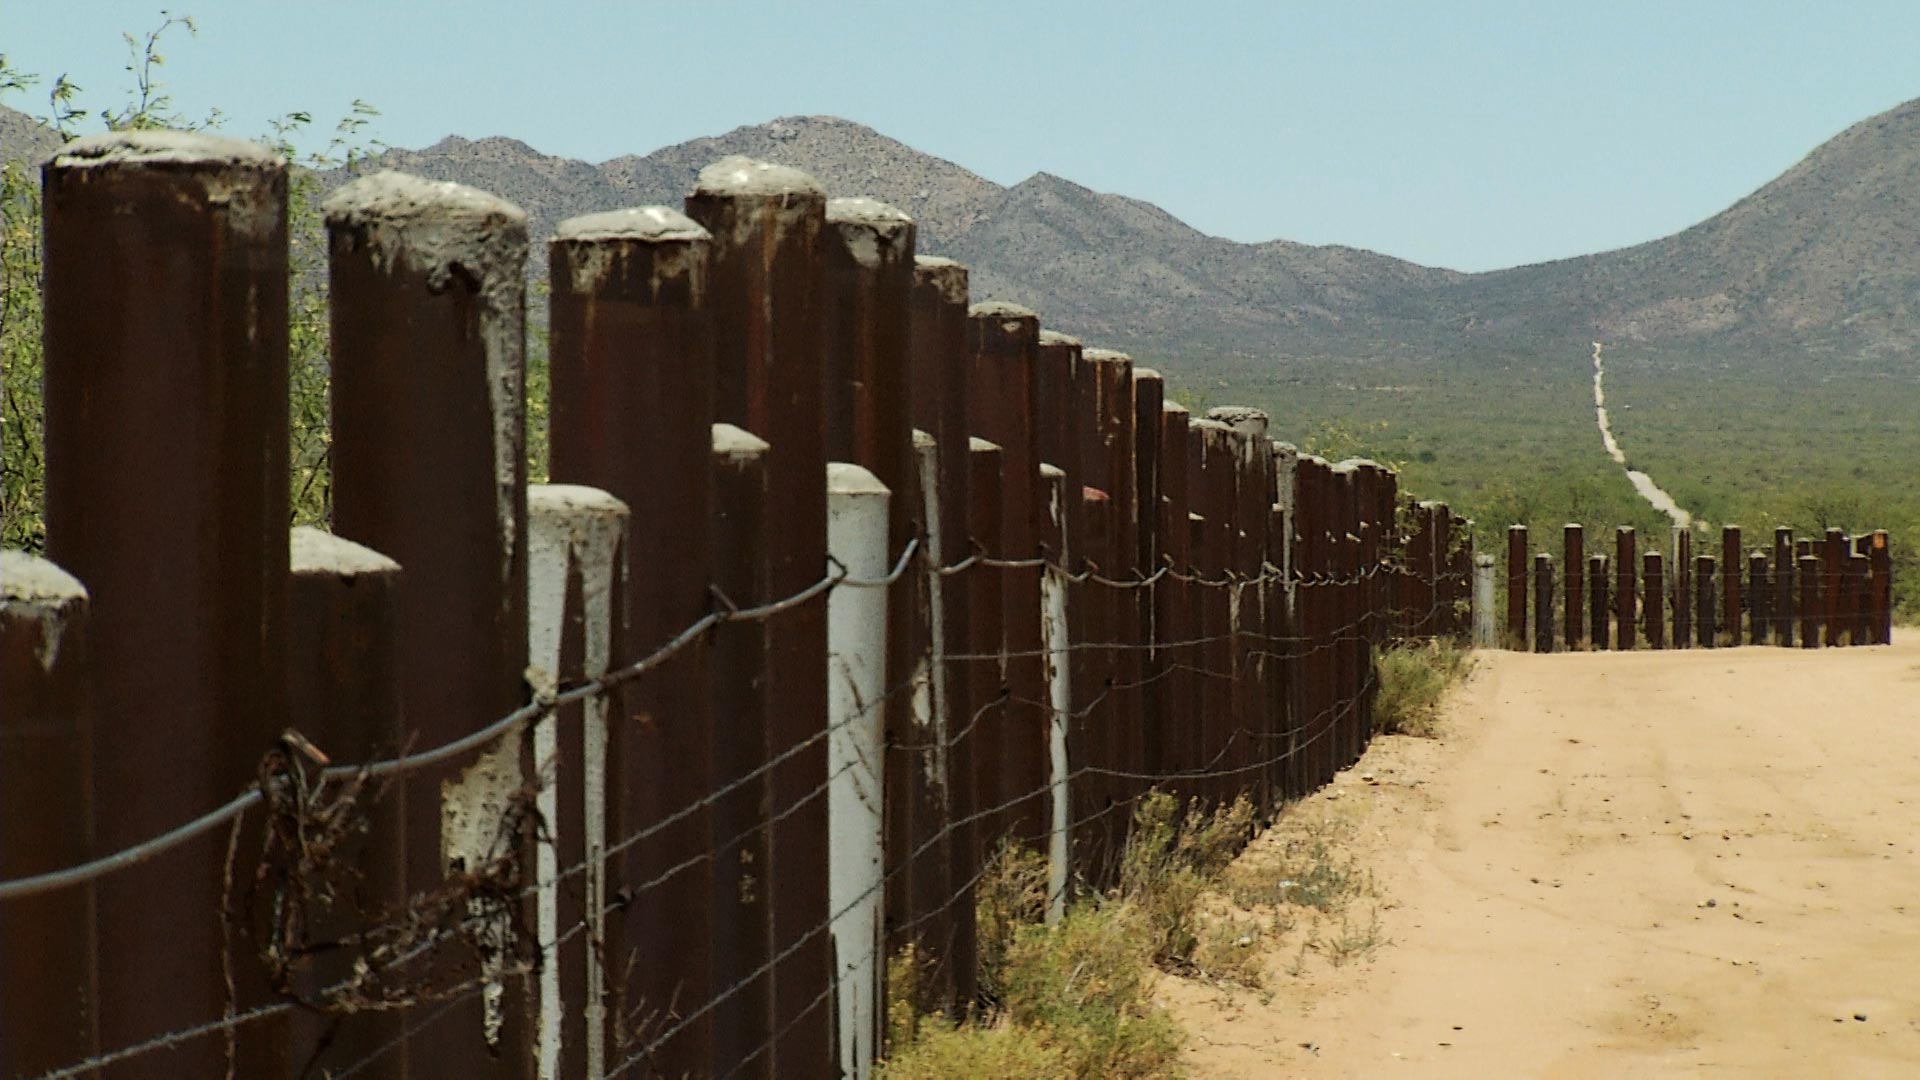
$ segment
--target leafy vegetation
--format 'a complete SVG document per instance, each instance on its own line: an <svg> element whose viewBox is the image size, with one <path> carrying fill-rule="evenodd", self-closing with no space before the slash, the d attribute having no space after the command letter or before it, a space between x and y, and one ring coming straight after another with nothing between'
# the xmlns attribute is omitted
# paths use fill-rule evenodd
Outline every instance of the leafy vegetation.
<svg viewBox="0 0 1920 1080"><path fill-rule="evenodd" d="M1431 737L1437 734L1438 708L1447 691L1467 674L1472 664L1471 654L1447 641L1438 638L1426 642L1391 646L1374 654L1374 667L1378 686L1374 707L1374 728L1379 733Z"/></svg>

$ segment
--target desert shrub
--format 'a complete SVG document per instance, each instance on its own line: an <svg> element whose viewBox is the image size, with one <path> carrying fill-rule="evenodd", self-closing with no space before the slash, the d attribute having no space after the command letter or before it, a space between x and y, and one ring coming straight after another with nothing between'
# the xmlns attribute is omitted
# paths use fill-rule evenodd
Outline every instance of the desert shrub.
<svg viewBox="0 0 1920 1080"><path fill-rule="evenodd" d="M1446 692L1470 670L1472 662L1470 653L1446 641L1436 640L1418 644L1394 646L1377 652L1374 659L1377 687L1374 709L1374 726L1379 733L1431 737L1437 733L1438 707Z"/></svg>
<svg viewBox="0 0 1920 1080"><path fill-rule="evenodd" d="M1174 1021L1150 999L1154 943L1143 912L1128 902L1109 898L1078 903L1054 926L1030 925L1019 928L1006 958L1005 1016L1011 1026L1035 1030L1046 1044L1060 1053L1063 1067L1056 1075L1074 1078L1150 1078L1176 1075L1182 1035Z"/></svg>
<svg viewBox="0 0 1920 1080"><path fill-rule="evenodd" d="M976 888L977 981L982 997L991 1004L1004 998L1007 955L1020 928L1040 922L1045 914L1048 895L1048 865L1045 855L1021 845L1002 843L991 859Z"/></svg>
<svg viewBox="0 0 1920 1080"><path fill-rule="evenodd" d="M1205 929L1199 908L1202 898L1252 834L1253 810L1244 797L1212 814L1192 810L1182 820L1178 800L1157 791L1141 801L1135 810L1133 831L1123 856L1117 896L1134 907L1141 915L1143 928L1150 939L1152 962L1169 970L1209 974L1197 960Z"/></svg>

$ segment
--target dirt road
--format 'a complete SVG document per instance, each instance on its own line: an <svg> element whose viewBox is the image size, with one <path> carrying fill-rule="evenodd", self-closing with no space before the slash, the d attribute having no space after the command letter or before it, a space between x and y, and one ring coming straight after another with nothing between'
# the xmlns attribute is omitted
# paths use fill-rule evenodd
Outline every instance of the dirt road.
<svg viewBox="0 0 1920 1080"><path fill-rule="evenodd" d="M1190 1065L1203 1077L1920 1077L1920 634L1897 646L1805 652L1768 649L1556 656L1488 653L1452 703L1443 740L1385 739L1332 790L1301 805L1301 815L1344 814L1377 881L1380 945L1335 967L1318 948L1269 960L1265 991L1228 991L1169 979L1162 993L1194 1036Z"/></svg>

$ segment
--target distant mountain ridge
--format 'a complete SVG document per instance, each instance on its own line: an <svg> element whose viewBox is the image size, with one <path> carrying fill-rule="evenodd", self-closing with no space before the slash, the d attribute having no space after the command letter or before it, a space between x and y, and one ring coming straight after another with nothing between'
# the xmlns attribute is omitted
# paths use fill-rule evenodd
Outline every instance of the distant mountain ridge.
<svg viewBox="0 0 1920 1080"><path fill-rule="evenodd" d="M1248 245L1201 233L1148 202L1094 191L1044 172L1008 188L852 122L832 117L788 117L597 164L545 155L512 138L448 138L422 150L390 150L383 165L483 187L525 207L538 239L569 215L644 203L680 204L701 167L727 154L744 154L803 168L835 194L875 196L913 214L920 227L920 249L969 263L976 297L1014 299L1041 311L1049 324L1112 345L1158 354L1282 360L1301 356L1451 358L1488 351L1584 350L1589 340L1741 365L1839 360L1892 371L1920 371L1920 99L1856 124L1815 149L1793 169L1709 220L1672 236L1615 251L1474 275L1432 268L1360 249L1276 241ZM18 157L34 136L31 120L0 109L0 151Z"/></svg>

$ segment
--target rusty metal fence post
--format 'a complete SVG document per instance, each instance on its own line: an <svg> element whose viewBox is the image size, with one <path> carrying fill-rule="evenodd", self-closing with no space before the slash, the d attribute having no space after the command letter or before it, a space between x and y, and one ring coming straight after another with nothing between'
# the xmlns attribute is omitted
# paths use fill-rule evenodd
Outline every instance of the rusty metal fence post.
<svg viewBox="0 0 1920 1080"><path fill-rule="evenodd" d="M1613 637L1609 631L1609 622L1613 616L1613 605L1607 602L1607 555L1588 555L1586 562L1586 577L1592 608L1588 613L1593 620L1594 650L1605 651L1613 646ZM1567 567L1567 573L1580 573L1577 567ZM1569 619L1578 619L1577 613L1569 613Z"/></svg>
<svg viewBox="0 0 1920 1080"><path fill-rule="evenodd" d="M1793 535L1790 526L1777 526L1774 535L1770 571L1773 577L1772 630L1773 643L1783 647L1793 647L1795 629L1794 590Z"/></svg>
<svg viewBox="0 0 1920 1080"><path fill-rule="evenodd" d="M1527 587L1528 531L1525 525L1511 525L1507 533L1507 599L1506 634L1511 647L1525 651L1527 639Z"/></svg>
<svg viewBox="0 0 1920 1080"><path fill-rule="evenodd" d="M517 207L472 188L385 171L340 188L324 205L330 238L334 500L335 532L395 558L405 569L400 638L403 709L420 745L439 746L520 705L526 697L526 529L523 377L525 216ZM409 887L418 893L499 858L500 807L512 805L525 781L527 733L516 731L464 760L413 773L407 791ZM535 1057L531 977L502 973L509 956L480 961L491 988L408 1040L409 1061L471 1076L529 1074ZM488 915L494 933L510 935L515 913L503 908ZM465 977L451 956L442 977ZM513 844L516 860L530 853Z"/></svg>
<svg viewBox="0 0 1920 1080"><path fill-rule="evenodd" d="M1765 644L1774 618L1770 610L1773 593L1768 577L1767 553L1756 550L1748 554L1748 600L1750 607L1748 643L1754 645Z"/></svg>
<svg viewBox="0 0 1920 1080"><path fill-rule="evenodd" d="M967 657L966 674L972 711L952 742L972 760L967 782L975 808L975 862L983 866L992 859L1007 836L1004 808L1008 789L1002 761L1006 739L1008 682L1003 604L1005 570L976 561L961 579L968 593L969 615L968 635L962 647ZM998 556L1001 549L1005 456L1001 446L983 439L969 438L968 524L972 537L983 555Z"/></svg>
<svg viewBox="0 0 1920 1080"><path fill-rule="evenodd" d="M1192 712L1192 647L1184 643L1194 636L1192 590L1181 578L1190 575L1193 562L1189 518L1188 429L1191 415L1183 405L1163 400L1158 420L1159 429L1156 488L1160 493L1156 528L1162 546L1160 567L1170 571L1154 588L1152 596L1156 644L1151 674L1164 675L1164 683L1156 682L1162 716L1160 762L1168 790L1183 803L1192 798L1195 786L1182 775L1193 767L1190 732L1196 718Z"/></svg>
<svg viewBox="0 0 1920 1080"><path fill-rule="evenodd" d="M0 719L0 881L76 866L94 855L94 792L91 762L96 734L88 706L87 592L80 582L48 560L10 550L0 553L0 696L6 708ZM97 1050L99 972L96 955L94 884L84 883L0 902L0 998L0 1035L6 1076L36 1076L91 1057ZM134 973L115 970L112 978L127 979Z"/></svg>
<svg viewBox="0 0 1920 1080"><path fill-rule="evenodd" d="M1643 553L1643 584L1646 600L1644 616L1649 649L1659 650L1667 648L1665 607L1666 599L1666 587L1663 555L1655 550Z"/></svg>
<svg viewBox="0 0 1920 1080"><path fill-rule="evenodd" d="M1889 533L1885 530L1877 530L1871 534L1870 558L1873 587L1871 605L1872 643L1882 645L1891 644L1892 605L1892 564Z"/></svg>
<svg viewBox="0 0 1920 1080"><path fill-rule="evenodd" d="M1163 566L1166 522L1162 507L1162 417L1165 405L1164 382L1159 372L1136 366L1132 370L1132 392L1137 545L1132 569L1142 578L1152 578ZM1164 752L1168 720L1165 675L1166 652L1157 646L1162 634L1157 618L1161 581L1134 590L1137 630L1133 639L1141 645L1138 698L1142 747L1141 772L1157 779L1146 782L1158 786L1166 771Z"/></svg>
<svg viewBox="0 0 1920 1080"><path fill-rule="evenodd" d="M1550 653L1554 650L1554 639L1552 622L1552 593L1553 560L1549 554L1539 553L1534 556L1535 637L1535 652ZM1569 568L1567 573L1578 573L1577 568Z"/></svg>
<svg viewBox="0 0 1920 1080"><path fill-rule="evenodd" d="M117 718L113 736L94 745L95 841L106 852L143 841L227 801L253 780L261 757L284 728L283 663L288 568L287 175L284 159L250 143L179 132L122 131L70 142L43 166L46 521L49 558L86 584L95 716ZM98 984L98 1036L108 1050L218 1018L227 1000L222 968L224 836L210 835L97 883L98 948L118 973ZM282 1068L284 1024L276 1019L240 1032L240 1070ZM170 1049L167 1065L183 1074L218 1075L228 1064L224 1038L202 1036ZM244 986L242 1007L260 1003Z"/></svg>
<svg viewBox="0 0 1920 1080"><path fill-rule="evenodd" d="M1623 652L1635 649L1638 620L1635 572L1638 564L1635 530L1630 526L1619 526L1616 530L1616 551L1615 568L1617 576L1615 591L1617 614L1617 648Z"/></svg>
<svg viewBox="0 0 1920 1080"><path fill-rule="evenodd" d="M715 1073L748 1079L773 1077L773 979L767 969L774 957L769 871L772 858L772 787L770 773L769 723L776 706L769 694L767 664L771 639L765 620L724 622L713 634L711 661L713 715L724 722L714 741L714 780L727 793L714 803L711 816L714 845L712 986L738 989L715 1009L715 1028L726 1035L715 1040ZM734 608L756 607L777 599L770 589L767 459L770 444L734 424L711 425L713 584Z"/></svg>
<svg viewBox="0 0 1920 1080"><path fill-rule="evenodd" d="M1820 603L1819 558L1811 554L1800 554L1797 559L1798 574L1801 647L1810 649L1820 647Z"/></svg>
<svg viewBox="0 0 1920 1080"><path fill-rule="evenodd" d="M769 589L777 598L795 595L817 583L826 572L825 383L823 312L825 193L814 179L799 170L731 156L704 168L686 202L686 212L712 236L708 299L714 342L714 420L738 425L766 441L767 519L778 524L769 549ZM769 753L781 762L772 770L773 824L769 883L774 933L775 1074L784 1077L832 1077L835 1067L830 986L834 964L829 936L819 930L828 922L828 820L826 784L826 603L817 599L776 615L769 621L768 699L779 704L769 715Z"/></svg>
<svg viewBox="0 0 1920 1080"><path fill-rule="evenodd" d="M1715 604L1715 575L1716 563L1714 557L1709 555L1695 556L1693 571L1695 594L1695 623L1696 645L1701 648L1712 648L1718 645Z"/></svg>
<svg viewBox="0 0 1920 1080"><path fill-rule="evenodd" d="M912 445L910 353L916 229L910 217L891 205L869 198L832 198L827 203L824 327L827 370L827 452L830 459L864 466L896 496L889 501L889 566L925 528ZM921 663L929 630L920 620L924 575L906 573L891 587L888 653L883 683L887 770L885 925L888 956L938 929L932 922L944 904L944 873L931 873L948 855L938 844L946 825L937 807L944 797L929 766L933 763L930 672Z"/></svg>
<svg viewBox="0 0 1920 1080"><path fill-rule="evenodd" d="M1584 576L1576 570L1586 565L1584 550L1584 530L1581 524L1569 523L1563 527L1564 565L1575 570L1565 575L1565 638L1568 650L1573 651L1583 647L1587 635L1586 620L1580 616L1586 610L1584 600Z"/></svg>
<svg viewBox="0 0 1920 1080"><path fill-rule="evenodd" d="M634 572L623 576L619 606L629 620L608 661L619 666L651 653L710 610L709 475L713 389L712 328L707 308L710 237L698 224L672 208L643 206L563 220L549 244L551 275L551 472L556 480L593 486L641 512L629 520ZM645 829L660 827L645 843L627 847L596 890L607 894L652 881L708 849L712 815L699 808L660 828L662 821L697 803L713 787L716 740L708 719L708 641L699 639L618 693L606 733L602 828L610 843ZM706 966L715 928L709 923L716 888L713 864L701 860L650 888L643 901L623 905L598 950L622 979L631 971L633 985L601 986L631 1009L668 1015L668 1002L703 1004L710 984ZM660 1058L668 1069L707 1067L697 1024ZM583 1019L591 1031L583 1060L600 1063L609 1049L604 999ZM597 974L603 957L589 956Z"/></svg>
<svg viewBox="0 0 1920 1080"><path fill-rule="evenodd" d="M1039 462L1037 456L1038 317L1018 305L990 302L973 305L968 318L968 345L971 362L968 389L972 432L999 445L1002 452L1002 511L997 555L1008 560L1029 560L1039 555ZM1040 645L1040 569L1036 565L1000 569L1008 698L1002 710L1002 758L993 764L976 759L976 767L998 772L1011 805L1001 819L1009 832L1024 842L1038 843L1048 829L1046 782L1048 725L1042 705L1046 692Z"/></svg>
<svg viewBox="0 0 1920 1080"><path fill-rule="evenodd" d="M1693 565L1691 527L1677 526L1672 531L1673 542L1672 565L1673 648L1684 649L1691 646L1693 621L1692 617L1693 601L1692 575Z"/></svg>
<svg viewBox="0 0 1920 1080"><path fill-rule="evenodd" d="M1722 603L1719 631L1726 639L1726 643L1735 646L1741 644L1742 616L1745 609L1741 578L1742 549L1741 530L1738 525L1725 525L1722 530L1722 551L1718 564L1722 578Z"/></svg>
<svg viewBox="0 0 1920 1080"><path fill-rule="evenodd" d="M316 529L301 527L291 532L288 658L288 724L337 761L369 761L393 756L407 747L407 725L401 702L399 639L403 577L398 563L375 551ZM403 785L395 784L384 792L372 791L366 830L357 851L342 851L339 857L353 860L359 882L351 897L339 897L330 917L308 928L314 940L337 940L403 911L408 900L405 797ZM404 1032L404 1013L370 1010L330 1015L304 1012L294 1018L290 1059L296 1068L340 1071L374 1058L360 1073L379 1078L404 1076L403 1054L376 1055ZM322 951L303 978L303 990L315 991L353 976L360 949Z"/></svg>
<svg viewBox="0 0 1920 1080"><path fill-rule="evenodd" d="M948 936L940 962L947 1008L953 1016L970 1006L977 992L974 882L980 870L973 795L973 742L963 737L973 711L967 664L948 657L968 650L970 589L965 579L944 572L971 555L968 523L970 458L966 388L969 363L966 341L968 274L965 267L946 259L916 255L911 299L910 389L913 425L933 435L935 474L929 477L922 457L921 490L925 500L933 625L932 654L936 667L935 703L941 751L946 764L949 870L948 910L943 920Z"/></svg>

